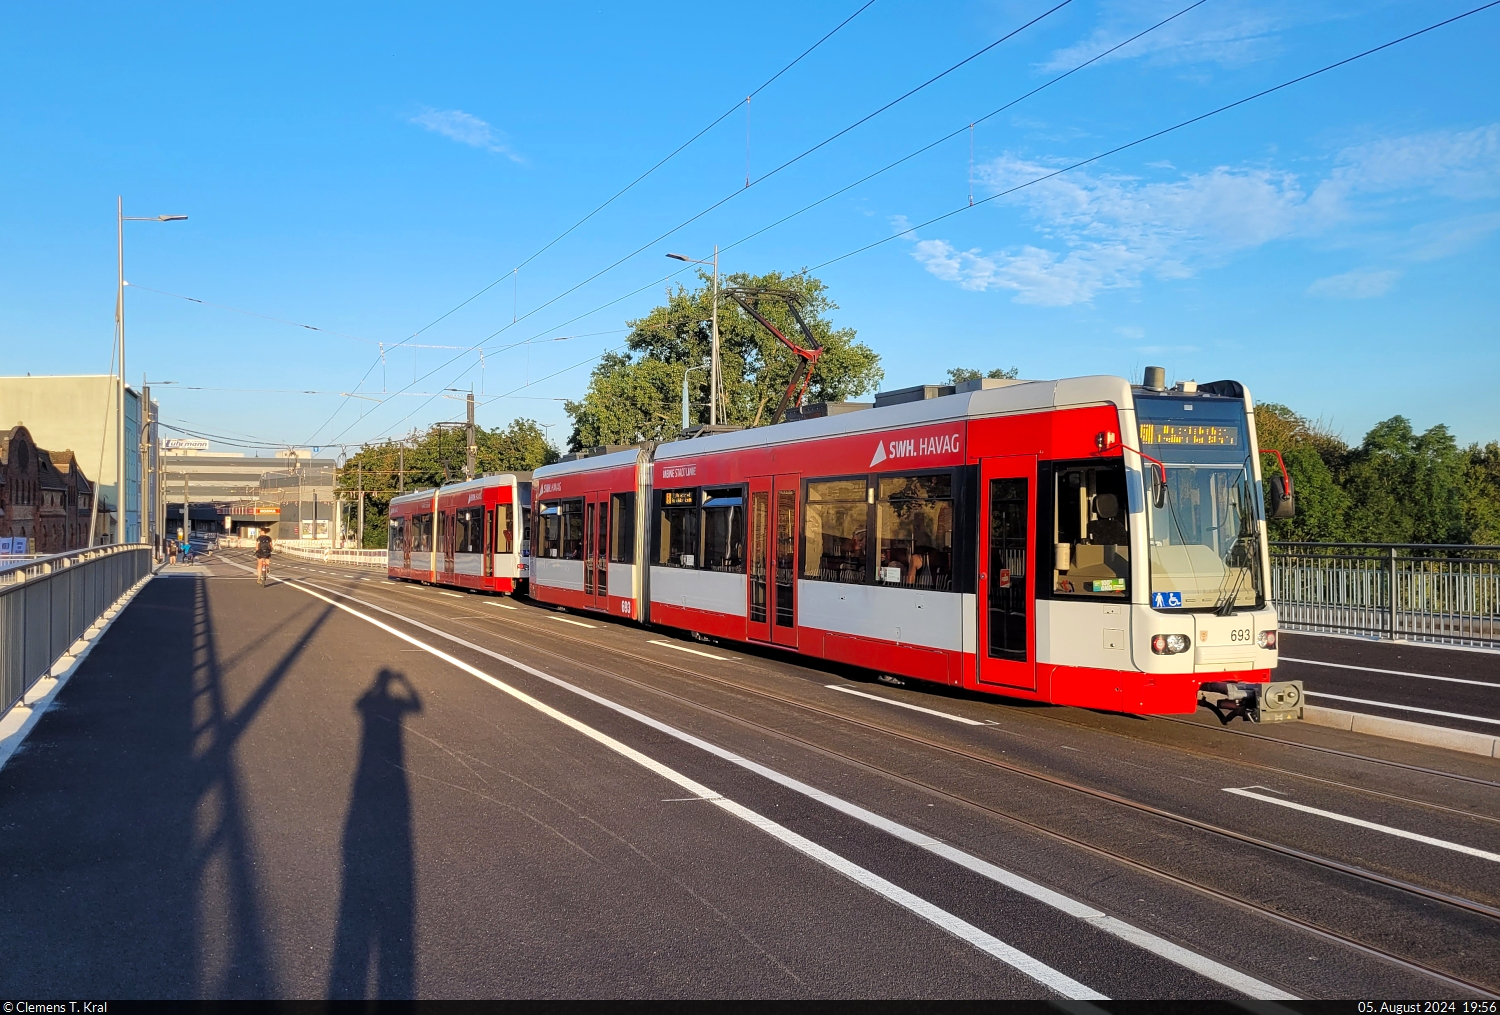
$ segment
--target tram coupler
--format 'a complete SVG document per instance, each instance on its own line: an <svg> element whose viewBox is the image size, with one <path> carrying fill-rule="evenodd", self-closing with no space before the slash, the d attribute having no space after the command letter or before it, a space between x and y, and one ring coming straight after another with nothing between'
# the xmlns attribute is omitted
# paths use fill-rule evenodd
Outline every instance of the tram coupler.
<svg viewBox="0 0 1500 1015"><path fill-rule="evenodd" d="M1253 723L1299 720L1303 718L1303 689L1301 680L1262 683L1206 682L1200 685L1199 701L1215 713L1224 726L1237 716Z"/></svg>

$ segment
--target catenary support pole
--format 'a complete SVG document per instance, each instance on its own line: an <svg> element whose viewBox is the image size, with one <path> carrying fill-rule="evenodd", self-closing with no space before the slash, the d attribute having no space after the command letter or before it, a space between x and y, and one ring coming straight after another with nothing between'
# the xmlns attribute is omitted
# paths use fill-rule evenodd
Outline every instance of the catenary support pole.
<svg viewBox="0 0 1500 1015"><path fill-rule="evenodd" d="M466 432L467 438L465 476L465 480L472 480L476 473L476 465L477 449L475 441L475 401L473 391L467 394L467 425Z"/></svg>

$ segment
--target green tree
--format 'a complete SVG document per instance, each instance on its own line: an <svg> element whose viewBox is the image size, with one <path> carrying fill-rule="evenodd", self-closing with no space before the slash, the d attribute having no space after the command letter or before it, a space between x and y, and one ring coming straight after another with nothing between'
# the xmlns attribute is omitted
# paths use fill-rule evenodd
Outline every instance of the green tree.
<svg viewBox="0 0 1500 1015"><path fill-rule="evenodd" d="M568 445L575 450L593 446L663 439L680 431L681 389L685 370L700 367L710 357L712 302L711 278L700 271L700 286L690 290L680 286L664 304L632 322L626 352L605 355L591 374L588 390L580 400L564 403L574 423ZM725 423L746 426L768 425L799 359L731 300L721 295L719 306L721 381L719 420ZM803 299L803 317L824 348L805 398L810 402L847 400L874 389L883 376L876 353L857 339L853 328L835 328L826 316L836 308L822 282L809 276L772 272L765 275L732 274L721 280L724 287L784 289L797 292ZM759 311L799 345L804 339L783 302L769 298L760 302ZM692 419L707 422L707 370L696 370L689 380Z"/></svg>
<svg viewBox="0 0 1500 1015"><path fill-rule="evenodd" d="M1482 447L1476 443L1467 449L1468 462L1465 480L1464 516L1469 542L1493 545L1500 544L1500 442L1492 441Z"/></svg>
<svg viewBox="0 0 1500 1015"><path fill-rule="evenodd" d="M1351 456L1343 485L1350 499L1349 530L1352 537L1362 541L1408 543L1461 543L1469 541L1465 513L1468 492L1465 487L1472 458L1460 447L1445 425L1438 424L1418 435L1407 418L1397 415L1374 426Z"/></svg>
<svg viewBox="0 0 1500 1015"><path fill-rule="evenodd" d="M338 476L337 490L346 499L354 499L361 483L366 497L364 548L385 547L389 503L402 487L408 492L462 479L466 458L465 427L433 427L418 438L365 447L346 461ZM477 474L528 472L559 459L558 451L549 444L541 427L532 420L517 418L502 429L475 428Z"/></svg>
<svg viewBox="0 0 1500 1015"><path fill-rule="evenodd" d="M1260 448L1280 450L1292 480L1295 497L1296 515L1293 519L1271 519L1269 526L1271 539L1290 541L1339 541L1347 539L1348 498L1338 481L1337 474L1343 467L1349 451L1344 442L1320 424L1309 420L1283 404L1261 403L1256 406L1256 427ZM1277 469L1270 455L1261 459L1262 473L1268 484Z"/></svg>
<svg viewBox="0 0 1500 1015"><path fill-rule="evenodd" d="M953 385L967 381L978 380L982 378L1015 380L1019 378L1019 368L1014 366L1007 369L996 368L984 373L977 369L963 368L950 368L947 372L948 384Z"/></svg>

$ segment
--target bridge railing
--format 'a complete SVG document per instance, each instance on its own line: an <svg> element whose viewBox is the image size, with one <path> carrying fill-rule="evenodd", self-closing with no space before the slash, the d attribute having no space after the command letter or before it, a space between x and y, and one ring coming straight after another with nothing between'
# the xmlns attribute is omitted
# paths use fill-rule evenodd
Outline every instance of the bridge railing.
<svg viewBox="0 0 1500 1015"><path fill-rule="evenodd" d="M151 571L153 562L150 545L126 544L97 547L34 559L20 563L0 565L0 713L6 710L28 691L106 611L123 594Z"/></svg>
<svg viewBox="0 0 1500 1015"><path fill-rule="evenodd" d="M307 547L298 545L298 541L283 541L275 544L276 550L298 559L374 569L385 570L388 565L388 552L383 549L341 549L324 546L315 546Z"/></svg>
<svg viewBox="0 0 1500 1015"><path fill-rule="evenodd" d="M1500 647L1500 546L1476 545L1286 543L1271 544L1272 596L1282 626L1289 629L1474 646Z"/></svg>

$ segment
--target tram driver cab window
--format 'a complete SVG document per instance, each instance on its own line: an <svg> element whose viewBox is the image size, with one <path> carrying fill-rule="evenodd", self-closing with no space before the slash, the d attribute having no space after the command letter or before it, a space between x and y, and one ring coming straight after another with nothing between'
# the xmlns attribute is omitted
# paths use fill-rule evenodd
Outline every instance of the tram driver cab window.
<svg viewBox="0 0 1500 1015"><path fill-rule="evenodd" d="M1059 463L1054 470L1053 525L1053 593L1122 600L1128 597L1129 559L1128 504L1123 462L1117 461L1107 464L1070 465Z"/></svg>

